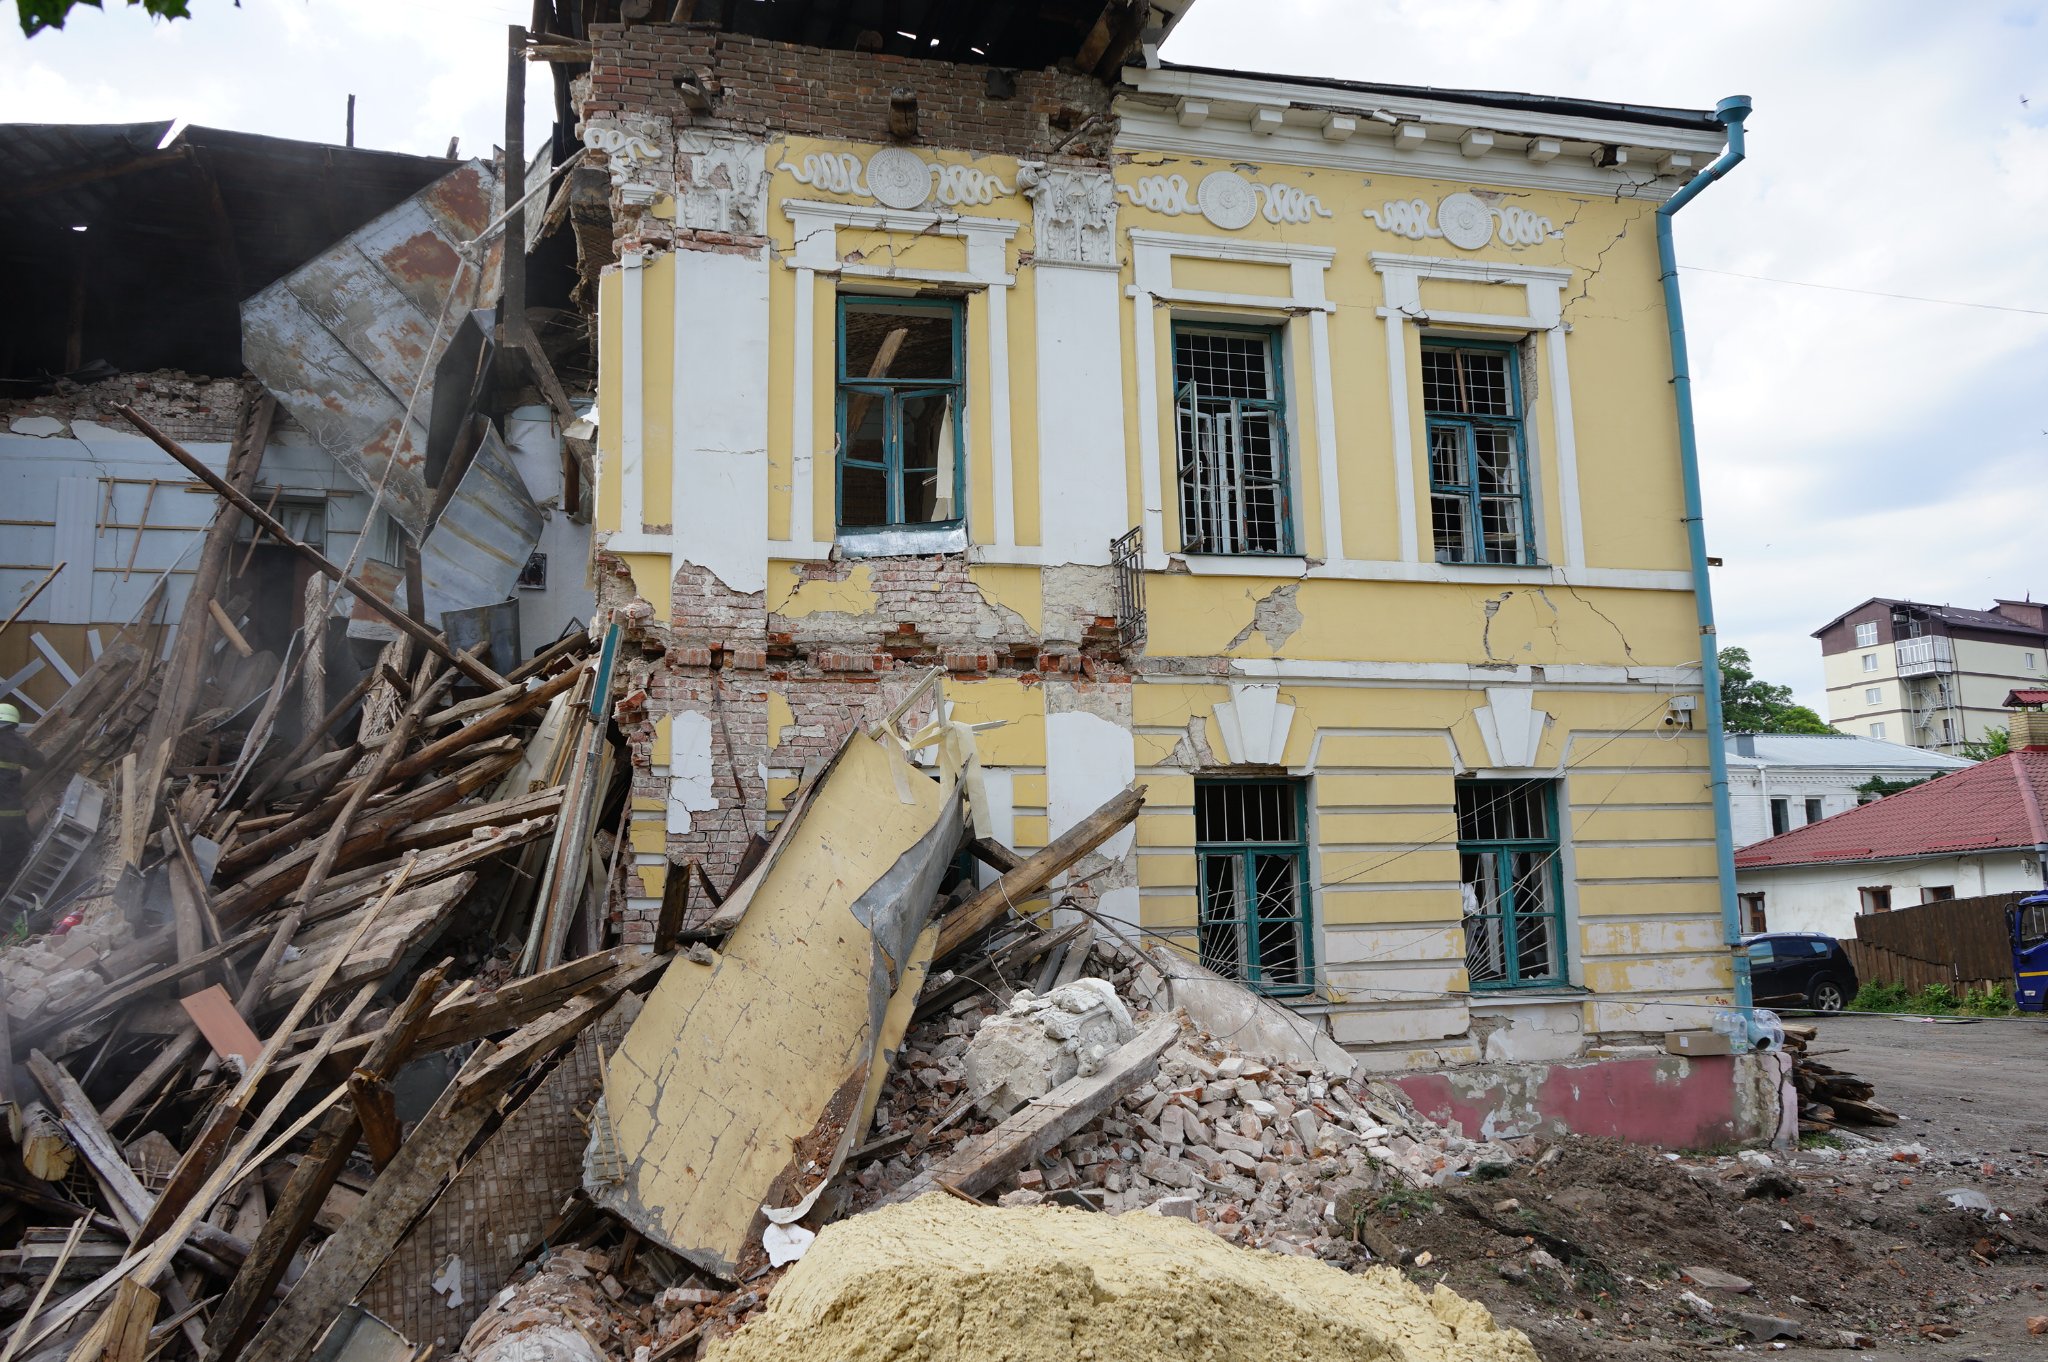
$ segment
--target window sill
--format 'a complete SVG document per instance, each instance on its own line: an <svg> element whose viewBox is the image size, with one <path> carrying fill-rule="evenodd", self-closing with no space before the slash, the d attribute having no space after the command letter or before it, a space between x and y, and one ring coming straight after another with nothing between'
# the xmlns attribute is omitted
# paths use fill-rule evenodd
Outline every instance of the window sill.
<svg viewBox="0 0 2048 1362"><path fill-rule="evenodd" d="M835 538L834 545L842 557L852 559L922 555L963 552L967 549L967 532L963 524L948 526L859 530L841 530Z"/></svg>
<svg viewBox="0 0 2048 1362"><path fill-rule="evenodd" d="M1592 990L1579 986L1546 982L1525 984L1475 984L1469 989L1468 1004L1476 1005L1482 1002L1488 1005L1512 1006L1577 1001L1594 996Z"/></svg>
<svg viewBox="0 0 2048 1362"><path fill-rule="evenodd" d="M1448 568L1490 570L1521 569L1547 570L1554 565L1542 560L1534 560L1509 563L1468 560L1448 560L1440 558L1435 560L1437 566Z"/></svg>
<svg viewBox="0 0 2048 1362"><path fill-rule="evenodd" d="M1308 575L1308 558L1297 555L1244 555L1180 553L1172 555L1174 561L1184 564L1191 575L1239 576L1285 576L1300 577Z"/></svg>

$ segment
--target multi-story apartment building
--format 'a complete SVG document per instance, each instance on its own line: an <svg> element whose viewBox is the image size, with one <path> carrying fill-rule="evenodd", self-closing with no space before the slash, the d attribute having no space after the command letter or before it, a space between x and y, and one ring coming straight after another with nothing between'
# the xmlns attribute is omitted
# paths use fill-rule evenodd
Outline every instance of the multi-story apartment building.
<svg viewBox="0 0 2048 1362"><path fill-rule="evenodd" d="M2038 687L2048 680L2048 604L1998 599L1989 611L1882 598L1873 598L1830 621L1812 635L1821 642L1829 722L1846 732L1950 753L2006 723L2005 697L2016 688Z"/></svg>
<svg viewBox="0 0 2048 1362"><path fill-rule="evenodd" d="M1742 114L1293 78L1163 65L1138 31L1077 29L1080 62L846 33L846 47L798 45L704 23L594 27L581 135L611 171L615 258L599 283L600 597L632 628L626 684L647 697L627 718L637 766L629 939L644 935L672 868L696 858L721 873L852 725L885 712L933 665L952 718L975 723L995 834L1022 850L1042 845L1133 780L1148 790L1139 823L1068 879L1073 899L1284 999L1383 1068L1576 1053L1592 1035L1699 1026L1737 987L1719 861L1699 605L1704 583L1659 265L1659 207L1721 154Z"/></svg>

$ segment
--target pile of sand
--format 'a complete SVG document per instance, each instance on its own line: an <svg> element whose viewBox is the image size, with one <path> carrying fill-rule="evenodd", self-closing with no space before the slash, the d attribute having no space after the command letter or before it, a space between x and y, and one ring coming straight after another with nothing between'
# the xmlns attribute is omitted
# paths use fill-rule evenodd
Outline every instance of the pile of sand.
<svg viewBox="0 0 2048 1362"><path fill-rule="evenodd" d="M1537 1355L1520 1331L1499 1327L1484 1308L1442 1287L1427 1295L1396 1271L1378 1268L1353 1276L1318 1261L1238 1248L1192 1222L1142 1213L1119 1216L1049 1207L983 1208L949 1196L930 1195L830 1225L776 1289L762 1315L709 1353L710 1362L790 1362L794 1359L914 1362L1236 1362L1280 1358L1303 1362L1536 1362Z"/></svg>

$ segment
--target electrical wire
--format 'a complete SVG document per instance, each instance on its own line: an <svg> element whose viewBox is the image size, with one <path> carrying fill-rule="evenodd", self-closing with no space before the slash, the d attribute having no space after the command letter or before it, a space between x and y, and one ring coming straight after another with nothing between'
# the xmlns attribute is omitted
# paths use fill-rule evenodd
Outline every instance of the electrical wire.
<svg viewBox="0 0 2048 1362"><path fill-rule="evenodd" d="M1916 295L1751 274L1696 265L1681 265L1680 268L1689 272L1710 274L1753 281L1911 302L2040 316L2048 316L2048 309Z"/></svg>

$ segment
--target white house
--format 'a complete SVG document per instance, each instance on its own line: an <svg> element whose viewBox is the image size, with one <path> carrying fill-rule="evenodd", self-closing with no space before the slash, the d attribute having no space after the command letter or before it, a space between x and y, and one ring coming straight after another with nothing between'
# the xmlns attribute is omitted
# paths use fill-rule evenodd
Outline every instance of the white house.
<svg viewBox="0 0 2048 1362"><path fill-rule="evenodd" d="M2048 879L2048 718L2019 714L2013 728L2015 751L1741 849L1735 857L1745 931L1815 931L1837 936L1853 935L1858 915L1937 900L2041 889Z"/></svg>
<svg viewBox="0 0 2048 1362"><path fill-rule="evenodd" d="M1893 781L1920 780L1969 766L1967 760L1887 741L1846 734L1729 734L1725 742L1734 843L1739 849L1852 809L1866 799L1858 790L1875 778Z"/></svg>

